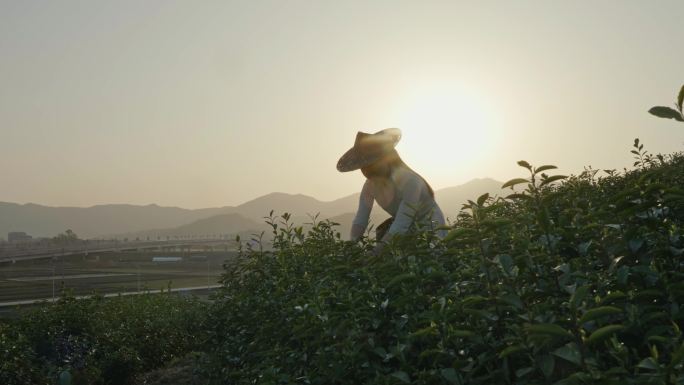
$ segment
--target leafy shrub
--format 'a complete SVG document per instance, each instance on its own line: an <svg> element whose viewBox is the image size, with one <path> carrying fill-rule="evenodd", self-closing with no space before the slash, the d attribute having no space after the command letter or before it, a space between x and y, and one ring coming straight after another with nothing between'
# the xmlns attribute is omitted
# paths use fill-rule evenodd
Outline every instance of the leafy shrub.
<svg viewBox="0 0 684 385"><path fill-rule="evenodd" d="M12 328L8 325L0 323L0 383L7 385L21 385L47 382L42 377L39 370L32 363L35 357L33 352L25 337Z"/></svg>
<svg viewBox="0 0 684 385"><path fill-rule="evenodd" d="M484 195L466 205L443 241L427 230L396 238L378 257L368 252L374 247L370 238L358 244L340 240L332 222L319 222L308 233L289 222L289 216L268 219L273 228L273 250L249 249L242 251L238 263L226 267L221 290L207 320L209 358L202 369L215 383L398 384L481 384L684 383L684 340L682 336L684 285L684 231L684 155L652 156L635 140L636 170L620 172L588 170L575 177L545 175L556 166L534 167L521 160L530 177L511 180L504 186L525 185L525 189L500 199Z"/></svg>
<svg viewBox="0 0 684 385"><path fill-rule="evenodd" d="M39 308L29 311L5 329L10 331L15 340L7 340L1 331L0 351L4 351L7 347L20 346L23 367L4 369L0 377L10 384L54 383L60 372L68 368L76 384L130 384L138 373L156 368L197 348L198 342L202 340L200 327L205 309L205 304L171 295L150 295L124 296L112 298L75 299L71 297L64 297L54 304L45 304ZM16 356L10 352L8 356Z"/></svg>

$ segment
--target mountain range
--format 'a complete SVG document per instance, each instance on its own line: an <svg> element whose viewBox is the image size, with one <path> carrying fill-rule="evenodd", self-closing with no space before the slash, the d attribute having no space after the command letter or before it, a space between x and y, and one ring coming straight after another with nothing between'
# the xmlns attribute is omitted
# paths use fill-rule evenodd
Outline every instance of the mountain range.
<svg viewBox="0 0 684 385"><path fill-rule="evenodd" d="M329 219L340 224L339 230L344 236L348 233L359 199L358 193L327 202L300 194L270 193L237 206L197 209L186 209L175 207L164 207L153 204L147 205L110 204L87 207L50 207L31 203L23 204L0 202L0 237L12 231L23 231L35 237L51 237L70 228L81 238L105 237L147 237L151 239L184 235L191 236L221 235L257 232L267 229L264 219L272 210L275 216L290 212L293 223L300 224L311 222L310 215L318 214L318 219ZM474 199L486 192L492 195L502 195L501 182L485 178L472 180L462 185L435 190L435 197L446 217L454 218L467 199ZM375 205L370 221L377 224L389 215Z"/></svg>

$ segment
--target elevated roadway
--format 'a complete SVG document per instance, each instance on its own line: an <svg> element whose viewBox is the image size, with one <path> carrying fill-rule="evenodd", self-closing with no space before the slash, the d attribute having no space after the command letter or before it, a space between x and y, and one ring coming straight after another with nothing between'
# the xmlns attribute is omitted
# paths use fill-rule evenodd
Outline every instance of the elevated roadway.
<svg viewBox="0 0 684 385"><path fill-rule="evenodd" d="M98 253L149 250L180 249L190 249L199 247L234 246L235 241L227 239L194 239L188 240L148 241L135 241L127 242L123 241L97 240L80 240L69 244L59 245L52 244L42 245L8 245L0 246L0 263L12 262L35 259L55 258L57 257L77 255L86 255Z"/></svg>

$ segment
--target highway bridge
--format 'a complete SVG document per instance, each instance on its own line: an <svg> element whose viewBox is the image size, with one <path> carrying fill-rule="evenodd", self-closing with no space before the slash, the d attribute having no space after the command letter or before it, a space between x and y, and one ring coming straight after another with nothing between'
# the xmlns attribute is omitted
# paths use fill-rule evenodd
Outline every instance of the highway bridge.
<svg viewBox="0 0 684 385"><path fill-rule="evenodd" d="M36 259L53 258L65 256L94 254L98 253L153 250L164 251L205 249L209 250L220 248L227 250L236 248L235 240L223 238L209 238L204 239L161 240L153 241L131 241L109 240L78 240L61 245L50 242L22 244L6 244L0 245L0 263Z"/></svg>

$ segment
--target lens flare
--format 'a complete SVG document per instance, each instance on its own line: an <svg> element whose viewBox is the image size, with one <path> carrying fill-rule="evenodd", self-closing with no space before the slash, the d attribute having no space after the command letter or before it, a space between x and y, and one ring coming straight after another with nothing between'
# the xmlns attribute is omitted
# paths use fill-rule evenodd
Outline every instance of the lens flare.
<svg viewBox="0 0 684 385"><path fill-rule="evenodd" d="M400 147L402 156L414 167L442 179L454 180L466 175L461 171L465 165L469 167L477 167L478 162L495 155L500 143L499 127L495 116L481 97L474 93L468 93L457 88L431 90L427 92L418 92L403 105L399 127L403 130L404 135Z"/></svg>

